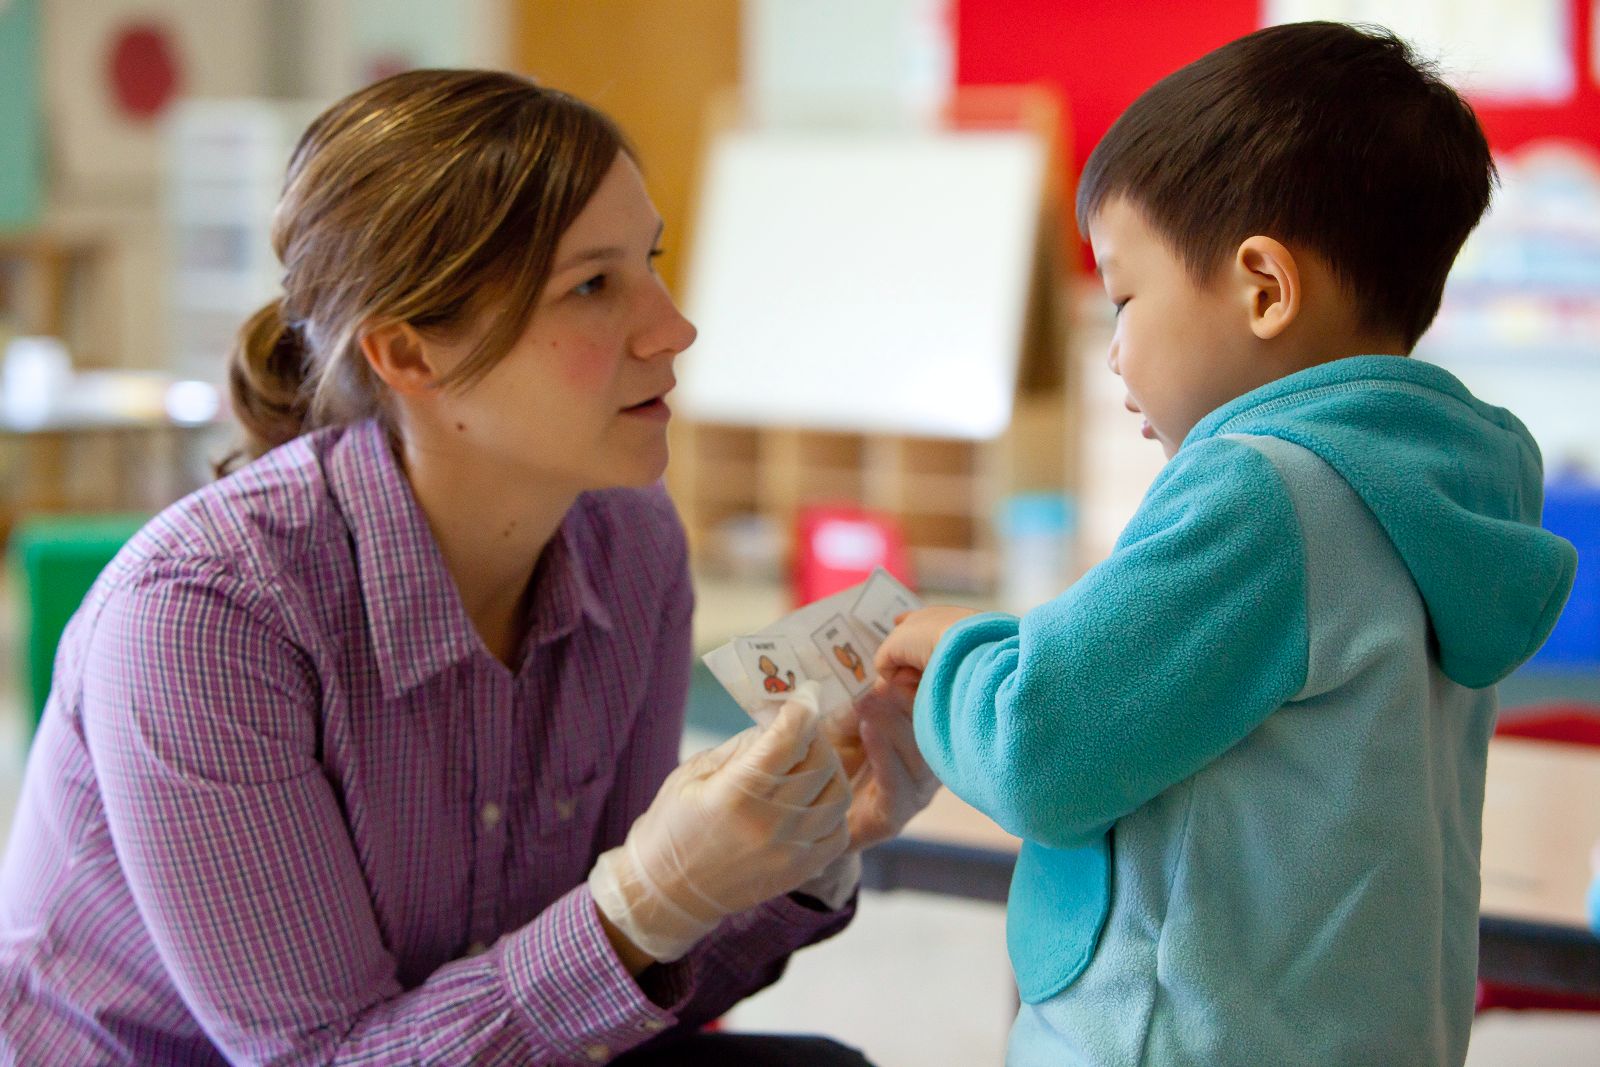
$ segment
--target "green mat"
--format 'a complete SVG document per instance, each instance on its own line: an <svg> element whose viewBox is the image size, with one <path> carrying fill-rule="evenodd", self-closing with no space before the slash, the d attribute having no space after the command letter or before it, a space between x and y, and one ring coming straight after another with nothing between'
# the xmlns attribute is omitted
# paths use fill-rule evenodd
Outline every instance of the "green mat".
<svg viewBox="0 0 1600 1067"><path fill-rule="evenodd" d="M41 516L26 520L15 528L10 543L10 560L24 610L20 628L25 704L35 730L49 694L54 657L61 634L96 578L122 546L149 518L142 515L99 515L95 516Z"/></svg>

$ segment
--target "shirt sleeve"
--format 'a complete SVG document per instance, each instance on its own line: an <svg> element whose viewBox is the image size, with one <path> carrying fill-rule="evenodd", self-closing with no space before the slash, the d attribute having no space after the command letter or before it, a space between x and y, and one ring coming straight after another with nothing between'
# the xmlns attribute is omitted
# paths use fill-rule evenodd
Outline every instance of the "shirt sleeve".
<svg viewBox="0 0 1600 1067"><path fill-rule="evenodd" d="M109 829L132 895L166 970L198 1022L230 1062L287 1064L594 1063L672 1026L675 1017L643 995L611 952L584 887L576 888L482 956L450 962L410 991L400 986L395 960L384 946L339 801L318 760L320 675L280 620L269 586L242 578L220 563L157 564L109 596L88 644L83 713L85 736L100 781ZM688 996L668 988L669 1001Z"/></svg>
<svg viewBox="0 0 1600 1067"><path fill-rule="evenodd" d="M1109 558L1056 599L1021 617L987 613L964 620L945 633L923 676L914 711L918 743L934 772L958 795L1021 838L1056 848L1078 847L1099 838L1114 822L1223 754L1305 685L1308 659L1304 548L1292 500L1271 461L1246 444L1215 438L1186 448L1165 468Z"/></svg>
<svg viewBox="0 0 1600 1067"><path fill-rule="evenodd" d="M681 1028L695 1027L718 1017L743 998L777 981L794 950L833 935L847 925L854 913L853 901L837 911L819 911L781 896L724 921L680 961L653 969L655 981L683 997L671 1012ZM694 601L686 559L678 570L663 611L664 624L657 639L652 657L654 684L648 690L650 706L640 709L630 740L618 763L626 772L612 793L601 821L603 835L596 853L620 845L634 822L647 808L664 780L678 764L693 663L691 623Z"/></svg>

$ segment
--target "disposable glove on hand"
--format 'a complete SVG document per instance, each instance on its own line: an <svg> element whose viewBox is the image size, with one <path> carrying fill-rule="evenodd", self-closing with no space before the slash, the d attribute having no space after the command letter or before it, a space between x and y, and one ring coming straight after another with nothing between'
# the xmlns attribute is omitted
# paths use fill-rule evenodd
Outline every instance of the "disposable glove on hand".
<svg viewBox="0 0 1600 1067"><path fill-rule="evenodd" d="M667 777L647 811L632 825L624 844L601 855L587 882L594 900L607 919L643 952L661 963L679 959L724 918L792 890L816 876L843 853L849 841L850 784L831 745L820 733L815 701L786 703L768 727L752 727L717 747L690 758Z"/></svg>
<svg viewBox="0 0 1600 1067"><path fill-rule="evenodd" d="M862 757L852 774L852 802L848 818L851 836L849 851L853 853L896 837L909 820L929 804L940 784L919 752L915 738L912 711L917 682L916 673L902 668L891 678L881 678L855 703L849 724Z"/></svg>
<svg viewBox="0 0 1600 1067"><path fill-rule="evenodd" d="M824 718L824 732L839 754L852 786L852 800L847 818L851 841L845 854L797 890L819 900L833 910L845 905L861 878L860 851L898 836L910 819L927 806L940 785L922 757L916 743L911 711L918 679L915 672L901 668L892 681L880 680L851 706Z"/></svg>

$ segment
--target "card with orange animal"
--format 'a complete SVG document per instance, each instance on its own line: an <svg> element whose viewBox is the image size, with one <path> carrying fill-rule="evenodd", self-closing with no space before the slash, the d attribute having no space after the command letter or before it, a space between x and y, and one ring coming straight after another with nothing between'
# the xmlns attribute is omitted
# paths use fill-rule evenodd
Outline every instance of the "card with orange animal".
<svg viewBox="0 0 1600 1067"><path fill-rule="evenodd" d="M755 633L740 637L703 656L703 661L736 702L758 722L767 722L799 684L808 680L818 683L821 712L833 714L852 705L876 680L872 656L898 615L921 606L922 600L881 567L864 582L805 606Z"/></svg>

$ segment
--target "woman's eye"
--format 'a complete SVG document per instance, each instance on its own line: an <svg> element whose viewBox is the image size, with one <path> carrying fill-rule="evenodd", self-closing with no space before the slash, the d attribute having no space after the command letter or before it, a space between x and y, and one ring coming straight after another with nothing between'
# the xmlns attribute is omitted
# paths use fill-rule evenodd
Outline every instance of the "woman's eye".
<svg viewBox="0 0 1600 1067"><path fill-rule="evenodd" d="M1113 300L1115 315L1120 316L1121 312L1128 302L1128 299Z"/></svg>
<svg viewBox="0 0 1600 1067"><path fill-rule="evenodd" d="M605 287L606 279L605 274L599 274L583 282L574 288L574 292L578 295L593 295L602 291Z"/></svg>

